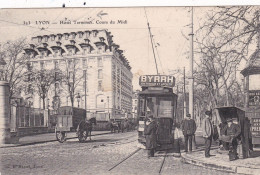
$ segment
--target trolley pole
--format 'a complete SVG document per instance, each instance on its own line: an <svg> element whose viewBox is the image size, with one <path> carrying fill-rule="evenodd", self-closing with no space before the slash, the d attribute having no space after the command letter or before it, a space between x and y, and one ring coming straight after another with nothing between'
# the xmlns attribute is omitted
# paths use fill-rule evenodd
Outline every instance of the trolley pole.
<svg viewBox="0 0 260 175"><path fill-rule="evenodd" d="M190 38L190 70L189 85L190 83L189 88L189 112L191 115L191 119L194 119L194 85L193 68L193 61L194 57L193 50L193 35L194 37L193 28L193 6L191 9L191 33L189 34ZM195 134L192 139L192 145L193 149L196 149L196 147Z"/></svg>
<svg viewBox="0 0 260 175"><path fill-rule="evenodd" d="M186 85L185 80L186 82L185 73L185 66L184 68L184 73L183 71L184 76L184 80L183 91L183 120L185 118L186 114L186 91L185 87Z"/></svg>

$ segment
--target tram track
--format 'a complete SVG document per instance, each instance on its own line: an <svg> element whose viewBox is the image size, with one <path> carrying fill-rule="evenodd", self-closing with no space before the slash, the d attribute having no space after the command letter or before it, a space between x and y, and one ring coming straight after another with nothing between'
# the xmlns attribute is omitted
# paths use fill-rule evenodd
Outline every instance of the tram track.
<svg viewBox="0 0 260 175"><path fill-rule="evenodd" d="M135 154L139 151L141 150L141 148L137 148L136 150L122 160L118 163L108 170L109 171L113 170L115 168L120 165L120 164L124 162Z"/></svg>
<svg viewBox="0 0 260 175"><path fill-rule="evenodd" d="M168 156L168 152L166 150L163 157L163 162L162 160L159 170L158 174L159 173L160 175L161 173L162 172L165 161L166 157Z"/></svg>
<svg viewBox="0 0 260 175"><path fill-rule="evenodd" d="M111 171L114 170L118 167L123 163L130 159L134 155L141 150L142 150L142 148L138 148L135 150L126 157L124 158L113 166L114 167L112 167L107 171ZM164 165L166 161L166 159L168 156L168 151L164 151L163 154L163 156L159 156L153 157L153 159L159 157L163 157L163 158L159 166L159 169L157 169L157 172L154 172L160 174L163 172ZM148 160L150 160L149 158Z"/></svg>

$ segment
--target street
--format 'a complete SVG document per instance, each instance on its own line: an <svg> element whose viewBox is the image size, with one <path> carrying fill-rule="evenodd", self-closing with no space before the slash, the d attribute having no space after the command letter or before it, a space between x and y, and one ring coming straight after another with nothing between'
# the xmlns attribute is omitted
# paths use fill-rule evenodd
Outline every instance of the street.
<svg viewBox="0 0 260 175"><path fill-rule="evenodd" d="M192 171L192 174L227 174L223 172L207 169L188 164L182 163L180 158L173 157L170 153L165 156L165 152L157 152L154 158L147 159L146 150L140 150L117 166L115 166L137 149L136 145L137 141L137 135L135 131L132 132L122 133L116 133L96 136L92 136L92 140L85 143L79 143L77 139L68 140L64 143L52 142L19 147L7 148L1 148L1 174L159 174L159 170L161 174L190 174ZM197 140L198 144L202 144L203 139L199 138Z"/></svg>

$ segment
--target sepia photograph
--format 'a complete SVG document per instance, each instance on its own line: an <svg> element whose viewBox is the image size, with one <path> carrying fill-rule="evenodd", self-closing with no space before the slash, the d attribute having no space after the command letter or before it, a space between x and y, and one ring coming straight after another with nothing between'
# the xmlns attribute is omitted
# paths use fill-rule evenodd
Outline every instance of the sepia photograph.
<svg viewBox="0 0 260 175"><path fill-rule="evenodd" d="M98 7L89 7L82 2L83 7L68 7L64 3L60 7L44 8L0 8L0 175L56 174L61 175L77 174L81 175L175 175L207 175L260 174L260 6L180 6Z"/></svg>

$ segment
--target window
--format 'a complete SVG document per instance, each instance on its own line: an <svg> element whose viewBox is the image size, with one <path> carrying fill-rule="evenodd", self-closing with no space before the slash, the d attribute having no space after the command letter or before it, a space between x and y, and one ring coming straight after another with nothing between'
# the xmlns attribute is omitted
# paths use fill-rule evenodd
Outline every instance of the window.
<svg viewBox="0 0 260 175"><path fill-rule="evenodd" d="M40 62L40 68L43 69L44 69L44 62Z"/></svg>
<svg viewBox="0 0 260 175"><path fill-rule="evenodd" d="M69 38L68 34L65 34L65 39L68 40L68 36Z"/></svg>
<svg viewBox="0 0 260 175"><path fill-rule="evenodd" d="M69 49L69 51L68 55L72 55L73 52L72 49Z"/></svg>
<svg viewBox="0 0 260 175"><path fill-rule="evenodd" d="M61 40L62 36L60 35L58 35L58 40Z"/></svg>
<svg viewBox="0 0 260 175"><path fill-rule="evenodd" d="M102 59L101 57L98 57L98 67L102 67L103 66Z"/></svg>
<svg viewBox="0 0 260 175"><path fill-rule="evenodd" d="M48 42L48 37L46 35L45 40L45 42Z"/></svg>
<svg viewBox="0 0 260 175"><path fill-rule="evenodd" d="M58 69L59 67L58 61L55 61L55 69Z"/></svg>
<svg viewBox="0 0 260 175"><path fill-rule="evenodd" d="M84 59L83 58L82 63L83 67L86 67L86 60Z"/></svg>
<svg viewBox="0 0 260 175"><path fill-rule="evenodd" d="M82 38L83 34L82 36L82 33L79 33L79 38Z"/></svg>
<svg viewBox="0 0 260 175"><path fill-rule="evenodd" d="M53 34L51 37L52 42L53 41L55 40L55 36Z"/></svg>
<svg viewBox="0 0 260 175"><path fill-rule="evenodd" d="M42 40L42 38L40 37L38 37L38 42L41 42Z"/></svg>
<svg viewBox="0 0 260 175"><path fill-rule="evenodd" d="M71 69L72 69L72 67L73 65L71 60L69 60L68 63L68 68Z"/></svg>
<svg viewBox="0 0 260 175"><path fill-rule="evenodd" d="M58 57L57 56L59 52L60 51L56 50L54 52L54 57Z"/></svg>
<svg viewBox="0 0 260 175"><path fill-rule="evenodd" d="M99 69L98 72L98 79L102 79L103 78L103 74L102 69Z"/></svg>
<svg viewBox="0 0 260 175"><path fill-rule="evenodd" d="M98 91L102 91L102 81L98 81Z"/></svg>
<svg viewBox="0 0 260 175"><path fill-rule="evenodd" d="M83 49L83 54L84 56L87 52L87 49L85 49L87 48Z"/></svg>

